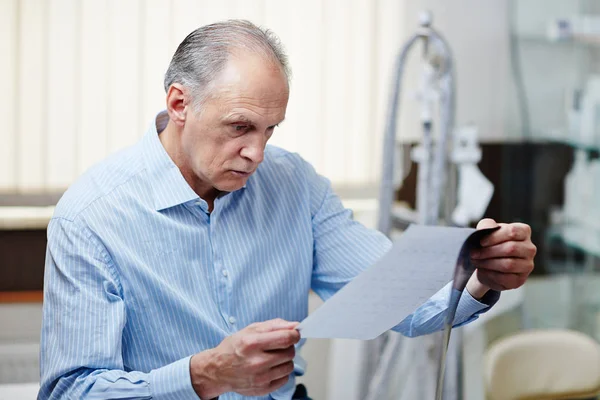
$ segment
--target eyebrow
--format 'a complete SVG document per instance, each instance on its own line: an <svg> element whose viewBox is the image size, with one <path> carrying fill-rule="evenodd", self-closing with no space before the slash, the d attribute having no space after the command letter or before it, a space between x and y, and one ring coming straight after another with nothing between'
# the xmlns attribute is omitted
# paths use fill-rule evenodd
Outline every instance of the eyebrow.
<svg viewBox="0 0 600 400"><path fill-rule="evenodd" d="M242 122L254 126L256 125L253 121L244 115L242 114L236 113L232 113L222 118L222 121L228 124L231 124L237 122ZM285 117L281 121L274 125L269 126L269 127L273 127L277 126L282 123L285 119Z"/></svg>
<svg viewBox="0 0 600 400"><path fill-rule="evenodd" d="M250 119L245 116L241 114L233 113L235 114L230 114L224 117L222 120L227 123L242 122L253 124L253 123Z"/></svg>

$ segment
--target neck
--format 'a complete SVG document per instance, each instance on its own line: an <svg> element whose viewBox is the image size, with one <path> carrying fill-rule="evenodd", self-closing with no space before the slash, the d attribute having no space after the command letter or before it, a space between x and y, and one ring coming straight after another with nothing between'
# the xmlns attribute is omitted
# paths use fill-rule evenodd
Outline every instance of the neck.
<svg viewBox="0 0 600 400"><path fill-rule="evenodd" d="M189 158L183 150L180 139L182 129L169 120L164 130L160 133L159 138L168 155L180 170L185 180L199 197L205 200L208 204L210 212L214 205L214 201L219 194L217 189L203 182L194 174Z"/></svg>

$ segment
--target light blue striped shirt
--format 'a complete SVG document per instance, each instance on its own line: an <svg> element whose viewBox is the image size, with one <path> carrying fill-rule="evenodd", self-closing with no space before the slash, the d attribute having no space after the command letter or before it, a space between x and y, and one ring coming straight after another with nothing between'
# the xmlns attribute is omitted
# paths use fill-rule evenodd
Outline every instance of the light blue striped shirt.
<svg viewBox="0 0 600 400"><path fill-rule="evenodd" d="M262 163L243 188L217 198L212 212L190 187L161 145L156 120L141 141L88 170L63 196L48 227L48 245L45 274L41 361L41 399L198 399L191 385L189 363L191 355L216 346L226 337L252 323L277 318L299 322L307 316L309 289L314 290L325 301L390 248L388 238L355 222L332 190L329 182L299 156L269 145ZM446 287L394 329L412 337L441 328L450 288ZM489 307L466 295L462 298L455 322L461 325ZM295 387L293 375L286 386L262 399L290 399ZM244 398L236 393L225 393L221 400ZM297 359L297 374L303 370L301 359Z"/></svg>

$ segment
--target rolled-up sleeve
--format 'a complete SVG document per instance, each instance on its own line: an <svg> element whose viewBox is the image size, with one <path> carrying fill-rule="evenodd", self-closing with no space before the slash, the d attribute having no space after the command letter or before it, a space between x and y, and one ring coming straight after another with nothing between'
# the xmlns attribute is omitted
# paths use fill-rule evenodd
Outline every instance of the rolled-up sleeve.
<svg viewBox="0 0 600 400"><path fill-rule="evenodd" d="M126 371L122 360L122 335L126 320L126 311L120 282L106 250L83 223L55 217L49 224L44 283L44 297L40 360L41 374L41 386L38 399L86 398L91 399L198 399L192 387L189 370L190 356L152 371Z"/></svg>

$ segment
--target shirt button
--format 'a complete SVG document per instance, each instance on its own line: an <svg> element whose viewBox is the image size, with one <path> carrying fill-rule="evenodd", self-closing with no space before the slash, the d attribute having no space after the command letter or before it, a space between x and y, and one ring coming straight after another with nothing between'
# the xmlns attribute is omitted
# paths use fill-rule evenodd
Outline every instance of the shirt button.
<svg viewBox="0 0 600 400"><path fill-rule="evenodd" d="M236 323L236 319L232 316L230 316L228 320L229 320L230 324L234 324Z"/></svg>
<svg viewBox="0 0 600 400"><path fill-rule="evenodd" d="M228 277L228 271L226 270L222 270L222 273L224 277Z"/></svg>

